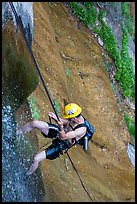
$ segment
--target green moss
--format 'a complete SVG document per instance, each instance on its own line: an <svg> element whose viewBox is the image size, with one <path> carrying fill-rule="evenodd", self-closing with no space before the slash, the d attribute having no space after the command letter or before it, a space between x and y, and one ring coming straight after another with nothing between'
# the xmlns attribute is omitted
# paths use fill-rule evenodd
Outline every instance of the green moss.
<svg viewBox="0 0 137 204"><path fill-rule="evenodd" d="M79 2L70 2L70 7L72 8L72 12L82 21L83 21L86 26L91 26L96 22L97 14L96 10L95 9L91 3L89 2L84 2L83 4L85 7L85 9L81 6L77 3Z"/></svg>
<svg viewBox="0 0 137 204"><path fill-rule="evenodd" d="M121 2L122 18L123 16L124 22L124 23L128 31L132 37L134 41L135 33L135 25L132 18L130 14L129 3L130 2Z"/></svg>
<svg viewBox="0 0 137 204"><path fill-rule="evenodd" d="M53 99L53 104L58 116L60 116L60 109L58 99Z"/></svg>
<svg viewBox="0 0 137 204"><path fill-rule="evenodd" d="M31 111L32 117L34 120L38 120L40 116L39 115L40 109L39 111L36 105L36 101L34 97L33 96L29 96L28 100L30 109Z"/></svg>
<svg viewBox="0 0 137 204"><path fill-rule="evenodd" d="M95 31L101 38L103 40L104 44L105 47L108 52L109 56L113 59L115 64L117 68L117 72L115 76L116 80L118 81L122 91L124 97L128 97L133 101L134 101L135 95L135 82L133 70L133 65L132 60L129 56L128 51L128 33L126 28L123 24L122 31L123 31L122 40L122 49L120 53L119 54L118 46L110 28L104 23L102 19L103 15L104 14L100 14L99 17L101 24Z"/></svg>
<svg viewBox="0 0 137 204"><path fill-rule="evenodd" d="M88 13L89 23L90 26L94 25L97 19L97 12L92 3L93 2L83 2L83 5L85 5L87 13Z"/></svg>
<svg viewBox="0 0 137 204"><path fill-rule="evenodd" d="M124 114L124 118L127 124L127 127L129 132L131 136L131 137L135 138L135 122L132 120L130 118L127 114Z"/></svg>
<svg viewBox="0 0 137 204"><path fill-rule="evenodd" d="M119 83L122 90L124 96L127 97L129 97L134 103L135 97L135 76L133 70L133 65L132 60L129 56L128 51L128 33L126 27L123 26L122 46L121 52L121 56L119 60L118 62L117 60L117 72L115 76L115 77Z"/></svg>
<svg viewBox="0 0 137 204"><path fill-rule="evenodd" d="M118 59L119 59L120 55L119 56L118 46L116 41L113 35L112 31L109 26L107 26L102 20L100 26L97 26L99 27L95 29L92 31L99 35L103 42L106 50L107 50L110 57L111 58L115 61L114 62Z"/></svg>
<svg viewBox="0 0 137 204"><path fill-rule="evenodd" d="M67 77L70 77L70 69L67 67L65 71Z"/></svg>

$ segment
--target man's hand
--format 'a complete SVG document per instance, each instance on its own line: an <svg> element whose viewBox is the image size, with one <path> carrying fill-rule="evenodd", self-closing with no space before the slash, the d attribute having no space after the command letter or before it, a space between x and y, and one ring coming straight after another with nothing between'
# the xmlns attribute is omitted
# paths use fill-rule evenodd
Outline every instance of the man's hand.
<svg viewBox="0 0 137 204"><path fill-rule="evenodd" d="M16 135L18 136L22 134L23 133L21 129L17 129L19 130L16 130Z"/></svg>
<svg viewBox="0 0 137 204"><path fill-rule="evenodd" d="M23 133L24 132L20 129L19 129L17 130L16 131L16 135L19 140L20 137Z"/></svg>
<svg viewBox="0 0 137 204"><path fill-rule="evenodd" d="M49 117L54 118L55 116L56 115L52 112L49 112L48 115Z"/></svg>
<svg viewBox="0 0 137 204"><path fill-rule="evenodd" d="M66 139L64 130L63 126L63 122L61 121L57 121L60 128L59 134L60 132L60 138L61 140L65 140Z"/></svg>
<svg viewBox="0 0 137 204"><path fill-rule="evenodd" d="M63 122L61 121L57 121L60 128L60 131L64 130L63 129Z"/></svg>
<svg viewBox="0 0 137 204"><path fill-rule="evenodd" d="M48 115L48 116L56 121L57 121L57 117L56 116L53 112L49 112Z"/></svg>

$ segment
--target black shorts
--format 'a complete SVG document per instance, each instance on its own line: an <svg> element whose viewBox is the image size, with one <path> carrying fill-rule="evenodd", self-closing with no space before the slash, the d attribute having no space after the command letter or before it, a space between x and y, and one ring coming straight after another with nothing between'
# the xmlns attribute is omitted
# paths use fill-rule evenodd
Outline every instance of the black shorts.
<svg viewBox="0 0 137 204"><path fill-rule="evenodd" d="M42 133L44 137L52 138L53 140L51 145L46 149L45 148L46 159L52 160L55 159L60 156L61 153L62 155L63 151L64 150L68 149L71 145L72 144L68 141L70 140L60 140L59 137L59 126L54 124L48 123L49 127L49 131L48 135L45 135L45 134L41 132Z"/></svg>
<svg viewBox="0 0 137 204"><path fill-rule="evenodd" d="M55 138L57 139L54 139L51 145L46 149L45 148L46 159L52 160L55 159L61 155L59 154L63 154L63 150L64 150L68 149L71 145L72 144L68 141L70 140L60 140L59 138Z"/></svg>
<svg viewBox="0 0 137 204"><path fill-rule="evenodd" d="M46 135L42 132L41 132L44 137L49 138L57 138L55 137L59 136L59 126L54 124L48 123L49 127L49 131L48 135Z"/></svg>

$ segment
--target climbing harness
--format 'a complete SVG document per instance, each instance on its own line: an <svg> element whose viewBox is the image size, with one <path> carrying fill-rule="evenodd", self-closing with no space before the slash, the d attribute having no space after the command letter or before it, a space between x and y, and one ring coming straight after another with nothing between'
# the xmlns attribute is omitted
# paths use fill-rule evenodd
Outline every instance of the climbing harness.
<svg viewBox="0 0 137 204"><path fill-rule="evenodd" d="M12 2L9 2L10 5L15 17L17 23L20 29L25 42L31 57L33 61L34 65L35 66L37 71L42 83L45 90L47 94L48 98L55 113L58 120L59 120L59 118L55 108L52 101L47 88L44 82L43 78L41 74L38 66L34 56L31 48L27 39L25 35L24 28L23 30L21 19L19 18L14 6ZM77 170L70 157L68 153L68 148L66 152L69 159L71 163L79 178L83 188L84 188L85 191L92 201L93 201L90 195L84 185L79 175ZM74 144L75 146L75 142L72 146L71 144L71 148Z"/></svg>

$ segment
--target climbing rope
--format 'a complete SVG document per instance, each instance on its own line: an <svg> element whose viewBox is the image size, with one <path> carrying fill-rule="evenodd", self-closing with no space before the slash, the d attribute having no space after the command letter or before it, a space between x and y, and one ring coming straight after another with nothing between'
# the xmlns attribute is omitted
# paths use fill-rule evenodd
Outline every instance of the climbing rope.
<svg viewBox="0 0 137 204"><path fill-rule="evenodd" d="M29 52L33 61L34 65L35 66L37 71L42 83L45 90L47 94L48 98L55 113L58 120L59 120L59 118L55 108L52 101L48 90L44 82L43 78L41 74L38 66L34 56L31 48L27 39L25 35L24 29L23 29L21 20L18 15L12 2L9 2L10 5L15 17L17 23L20 29L25 42ZM69 159L72 165L78 176L83 188L84 188L85 191L92 201L93 201L90 195L85 187L75 166L68 153L68 149L67 148L66 152ZM49 120L51 120L50 118L49 116ZM74 144L71 146L72 147Z"/></svg>
<svg viewBox="0 0 137 204"><path fill-rule="evenodd" d="M85 186L84 185L84 184L75 166L71 158L68 153L68 151L66 151L66 153L72 165L78 176L82 186L89 197L92 201L93 201L93 200L90 195Z"/></svg>

